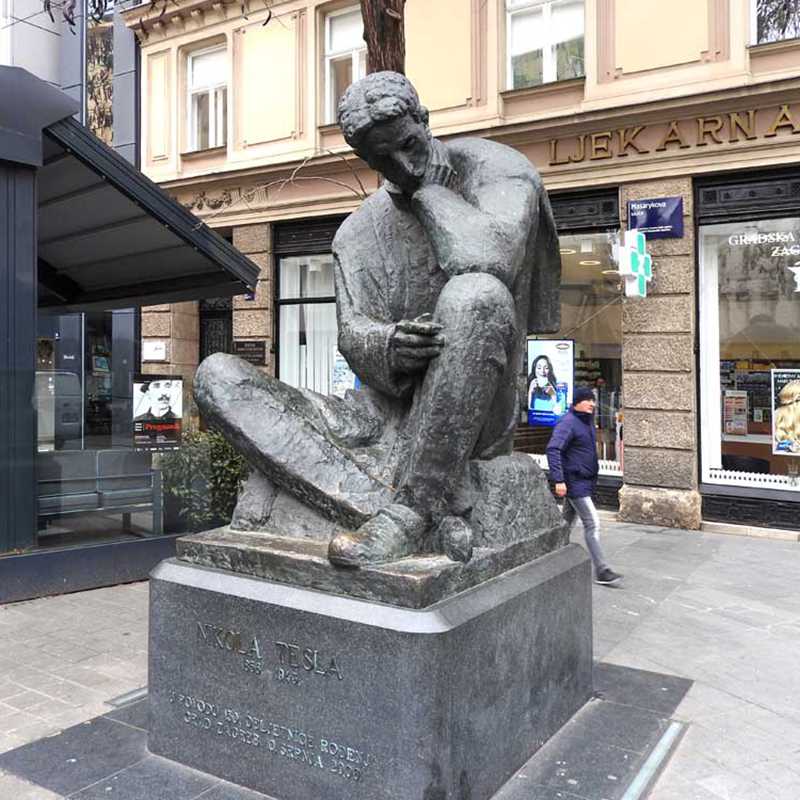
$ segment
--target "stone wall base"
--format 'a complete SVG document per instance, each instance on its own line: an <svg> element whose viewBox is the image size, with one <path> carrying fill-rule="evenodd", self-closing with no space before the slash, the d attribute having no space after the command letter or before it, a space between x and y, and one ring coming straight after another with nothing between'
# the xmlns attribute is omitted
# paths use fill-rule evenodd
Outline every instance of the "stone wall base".
<svg viewBox="0 0 800 800"><path fill-rule="evenodd" d="M640 487L625 484L619 491L620 507L618 517L620 521L694 530L700 530L702 517L701 510L701 495L695 490L682 490Z"/></svg>

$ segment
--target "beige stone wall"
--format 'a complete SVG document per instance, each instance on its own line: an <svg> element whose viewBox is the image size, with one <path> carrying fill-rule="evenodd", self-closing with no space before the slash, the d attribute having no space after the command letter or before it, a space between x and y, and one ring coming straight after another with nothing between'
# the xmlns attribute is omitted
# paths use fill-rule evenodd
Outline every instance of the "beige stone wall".
<svg viewBox="0 0 800 800"><path fill-rule="evenodd" d="M651 240L647 246L654 259L654 276L647 298L625 298L623 311L624 489L621 495L621 515L626 520L698 528L700 523L699 500L697 489L697 404L694 348L695 324L695 271L692 182L690 178L628 184L621 187L620 206L624 212L629 200L682 195L684 203L684 236L680 239Z"/></svg>
<svg viewBox="0 0 800 800"><path fill-rule="evenodd" d="M236 227L233 231L233 245L261 268L254 300L249 301L241 297L234 298L233 309L233 334L235 340L266 341L267 363L264 369L269 375L275 375L274 340L274 262L272 252L272 227L268 224L260 224Z"/></svg>

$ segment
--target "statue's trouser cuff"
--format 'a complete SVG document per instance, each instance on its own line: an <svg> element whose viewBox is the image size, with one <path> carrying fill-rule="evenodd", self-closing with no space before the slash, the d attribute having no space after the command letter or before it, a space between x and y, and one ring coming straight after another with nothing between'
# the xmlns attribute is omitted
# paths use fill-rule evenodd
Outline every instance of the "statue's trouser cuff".
<svg viewBox="0 0 800 800"><path fill-rule="evenodd" d="M480 441L482 450L490 443L483 441L485 431L499 426L502 431L516 403L515 369L511 359L516 338L514 301L507 287L497 279L487 274L466 274L451 278L442 291L433 318L442 325L445 346L441 354L430 362L422 384L414 400L412 429L416 434L406 469L400 480L396 501L409 506L428 519L436 520L447 513L455 490L464 473L465 466Z"/></svg>

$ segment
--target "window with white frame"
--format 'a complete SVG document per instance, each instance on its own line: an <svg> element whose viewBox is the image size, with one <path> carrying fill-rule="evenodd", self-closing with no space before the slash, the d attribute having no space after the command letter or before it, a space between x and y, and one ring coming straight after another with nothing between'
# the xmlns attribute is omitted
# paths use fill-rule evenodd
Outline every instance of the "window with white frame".
<svg viewBox="0 0 800 800"><path fill-rule="evenodd" d="M187 72L189 130L189 149L195 151L224 146L227 140L227 52L224 45L191 53L188 58Z"/></svg>
<svg viewBox="0 0 800 800"><path fill-rule="evenodd" d="M763 44L790 39L800 38L800 0L751 0L751 8L753 44Z"/></svg>
<svg viewBox="0 0 800 800"><path fill-rule="evenodd" d="M366 47L363 37L363 24L359 6L329 13L325 19L325 68L326 102L325 116L327 124L335 122L338 104L344 92L349 85L366 74Z"/></svg>
<svg viewBox="0 0 800 800"><path fill-rule="evenodd" d="M519 89L551 82L581 77L585 74L584 65L584 0L507 0L507 85L509 89Z"/></svg>

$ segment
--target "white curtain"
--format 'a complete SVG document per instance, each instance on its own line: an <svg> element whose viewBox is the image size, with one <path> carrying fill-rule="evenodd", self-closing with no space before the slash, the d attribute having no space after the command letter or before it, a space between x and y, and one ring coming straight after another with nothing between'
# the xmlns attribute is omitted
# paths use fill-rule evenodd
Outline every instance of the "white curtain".
<svg viewBox="0 0 800 800"><path fill-rule="evenodd" d="M281 305L280 309L279 324L279 369L280 379L286 383L296 387L301 385L300 356L300 305ZM300 270L296 258L287 258L280 261L280 298L296 298L300 296Z"/></svg>

